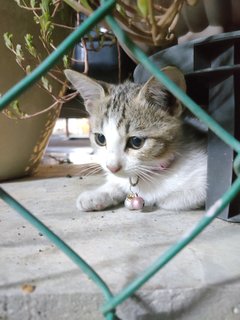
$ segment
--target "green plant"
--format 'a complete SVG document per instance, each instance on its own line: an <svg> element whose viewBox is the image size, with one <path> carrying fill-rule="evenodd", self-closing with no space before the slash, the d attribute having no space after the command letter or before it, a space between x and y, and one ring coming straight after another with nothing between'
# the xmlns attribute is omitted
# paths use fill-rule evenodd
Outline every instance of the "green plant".
<svg viewBox="0 0 240 320"><path fill-rule="evenodd" d="M129 35L133 40L147 45L161 47L169 46L175 40L174 31L178 15L185 0L173 0L168 2L160 0L155 1L151 0L138 0L134 1L126 0L119 0L117 8L114 14L118 21L122 24Z"/></svg>
<svg viewBox="0 0 240 320"><path fill-rule="evenodd" d="M77 26L100 5L100 0L14 0L18 6L33 13L34 21L39 27L39 37L37 40L29 33L25 35L23 44L14 44L14 36L9 33L4 33L4 40L7 47L15 56L17 64L21 67L26 74L30 73L45 57L40 53L39 46L45 50L46 55L49 55L52 51L56 49L55 40L55 34L58 28L69 30L75 29L72 24L66 23L65 14L67 10L71 9L75 17L75 22ZM178 15L184 3L191 5L195 5L198 0L172 0L167 2L162 0L152 1L154 0L118 0L114 11L114 15L134 41L142 43L145 45L159 48L168 46L175 41L174 28L178 19ZM76 92L66 95L64 93L66 88L65 77L63 74L63 69L68 67L74 61L70 55L65 55L61 62L51 70L36 84L42 89L52 96L54 103L49 109L59 102L64 102L74 98L77 94ZM85 53L85 68L84 73L88 73L88 51L97 51L106 45L106 40L108 40L108 45L116 44L116 39L111 30L104 21L100 25L96 25L93 30L82 38L81 43ZM23 112L20 107L19 101L14 101L4 112L5 115L11 118L25 119L34 116ZM62 84L63 89L60 93L54 91L54 83ZM40 112L46 112L46 109Z"/></svg>
<svg viewBox="0 0 240 320"><path fill-rule="evenodd" d="M4 34L4 39L6 47L15 55L16 62L26 74L30 73L33 69L41 63L46 56L56 49L55 41L55 35L59 29L66 31L72 31L74 28L73 23L80 24L86 18L85 14L90 12L91 8L86 0L82 1L82 5L74 0L14 0L19 7L25 10L32 12L34 21L39 26L39 37L36 39L31 33L27 33L24 37L22 45L14 42L14 35L8 32ZM32 117L48 110L55 106L59 102L65 102L74 98L78 94L75 92L65 95L66 84L65 77L63 73L64 69L69 67L72 62L75 62L70 52L70 54L64 56L62 60L42 78L36 85L51 95L54 101L53 105L42 111L31 115L22 111L18 100L14 101L3 112L7 117L17 119L24 119ZM97 51L107 44L104 40L108 40L109 45L116 43L115 38L111 32L99 25L97 25L89 34L85 35L81 42L83 48L85 53L85 68L84 72L88 73L88 52L93 50ZM54 83L60 84L63 88L60 93L54 90ZM71 25L65 15L71 10L73 17ZM46 53L42 55L43 48Z"/></svg>
<svg viewBox="0 0 240 320"><path fill-rule="evenodd" d="M58 29L73 30L70 19L65 17L65 13L69 10L69 6L64 3L64 1L54 0L14 0L19 7L32 12L34 21L38 25L39 29L38 37L35 37L30 33L25 34L23 41L21 44L14 42L14 35L8 32L4 34L4 39L6 47L15 55L16 62L25 73L28 74L43 61L46 56L56 49L55 41L57 43L56 34ZM70 61L70 55L65 55L62 60L37 83L36 85L53 97L53 105L37 113L38 114L52 108L59 102L63 102L73 98L77 94L75 93L65 94L66 85L65 81L65 77L63 73L63 69L69 67ZM4 112L7 117L21 119L25 119L36 115L37 114L29 115L21 110L19 101L15 100ZM59 84L62 88L59 93Z"/></svg>
<svg viewBox="0 0 240 320"><path fill-rule="evenodd" d="M171 45L176 40L174 32L178 17L184 3L192 6L197 4L198 0L171 0L167 1L159 0L117 0L115 11L112 13L121 24L125 30L130 35L132 39L138 42L159 47L163 47ZM86 15L90 15L100 4L100 0L85 0L80 3L76 0L63 0L77 11L84 12Z"/></svg>

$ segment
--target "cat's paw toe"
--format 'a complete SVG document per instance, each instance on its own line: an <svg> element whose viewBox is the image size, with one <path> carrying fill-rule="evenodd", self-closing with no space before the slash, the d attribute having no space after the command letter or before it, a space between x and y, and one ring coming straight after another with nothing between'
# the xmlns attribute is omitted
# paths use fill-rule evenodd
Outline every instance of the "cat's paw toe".
<svg viewBox="0 0 240 320"><path fill-rule="evenodd" d="M82 201L81 196L79 196L76 201L76 206L78 210L83 211L88 211L86 205L84 207L84 201Z"/></svg>
<svg viewBox="0 0 240 320"><path fill-rule="evenodd" d="M90 193L86 194L87 193L83 193L77 198L76 202L76 206L78 210L83 211L99 211L103 210L109 205L107 201L106 203L106 198L102 195L98 195Z"/></svg>

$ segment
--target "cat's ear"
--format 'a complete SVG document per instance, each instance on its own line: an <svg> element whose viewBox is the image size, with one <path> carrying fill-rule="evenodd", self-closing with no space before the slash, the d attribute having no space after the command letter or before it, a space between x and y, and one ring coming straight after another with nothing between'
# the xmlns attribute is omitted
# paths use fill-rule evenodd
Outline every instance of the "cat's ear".
<svg viewBox="0 0 240 320"><path fill-rule="evenodd" d="M99 101L101 99L105 97L106 88L97 82L83 74L69 69L65 69L64 72L66 77L77 91L79 92L83 99L85 104L86 110L90 113L95 101Z"/></svg>
<svg viewBox="0 0 240 320"><path fill-rule="evenodd" d="M181 103L164 87L162 83L161 83L152 76L147 82L141 89L139 94L140 96L144 95L145 99L149 102L157 105L170 114L176 116L180 116L183 110ZM179 69L175 67L170 66L161 70L176 84L184 91L186 91L186 84L185 79L183 73Z"/></svg>
<svg viewBox="0 0 240 320"><path fill-rule="evenodd" d="M186 92L186 83L184 75L182 71L176 67L172 66L170 66L163 68L161 71L163 72L176 84L185 92Z"/></svg>

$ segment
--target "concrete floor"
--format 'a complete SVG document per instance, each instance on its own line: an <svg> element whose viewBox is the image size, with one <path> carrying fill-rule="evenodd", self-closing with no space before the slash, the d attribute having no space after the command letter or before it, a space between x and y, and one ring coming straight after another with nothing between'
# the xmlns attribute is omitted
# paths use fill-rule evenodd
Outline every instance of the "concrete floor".
<svg viewBox="0 0 240 320"><path fill-rule="evenodd" d="M75 199L80 192L101 182L101 176L79 178L82 166L65 164L61 165L41 168L43 174L36 177L2 184L4 188L60 236L96 270L109 286L113 293L117 293L139 274L176 241L201 218L203 211L177 213L158 210L147 212L131 212L122 207L102 212L88 213L79 213L75 207ZM203 233L168 264L130 299L117 308L117 315L123 320L240 320L240 224L232 224L216 219ZM7 320L93 320L104 319L99 309L103 303L103 298L98 288L62 253L26 221L0 200L0 320Z"/></svg>

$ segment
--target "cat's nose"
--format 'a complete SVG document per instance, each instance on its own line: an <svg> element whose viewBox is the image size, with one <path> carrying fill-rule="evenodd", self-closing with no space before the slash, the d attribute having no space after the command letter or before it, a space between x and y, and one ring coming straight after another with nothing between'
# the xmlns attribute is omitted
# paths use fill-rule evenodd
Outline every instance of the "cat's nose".
<svg viewBox="0 0 240 320"><path fill-rule="evenodd" d="M120 165L114 165L116 166L110 165L106 165L106 166L112 173L116 173L121 170L122 166Z"/></svg>

